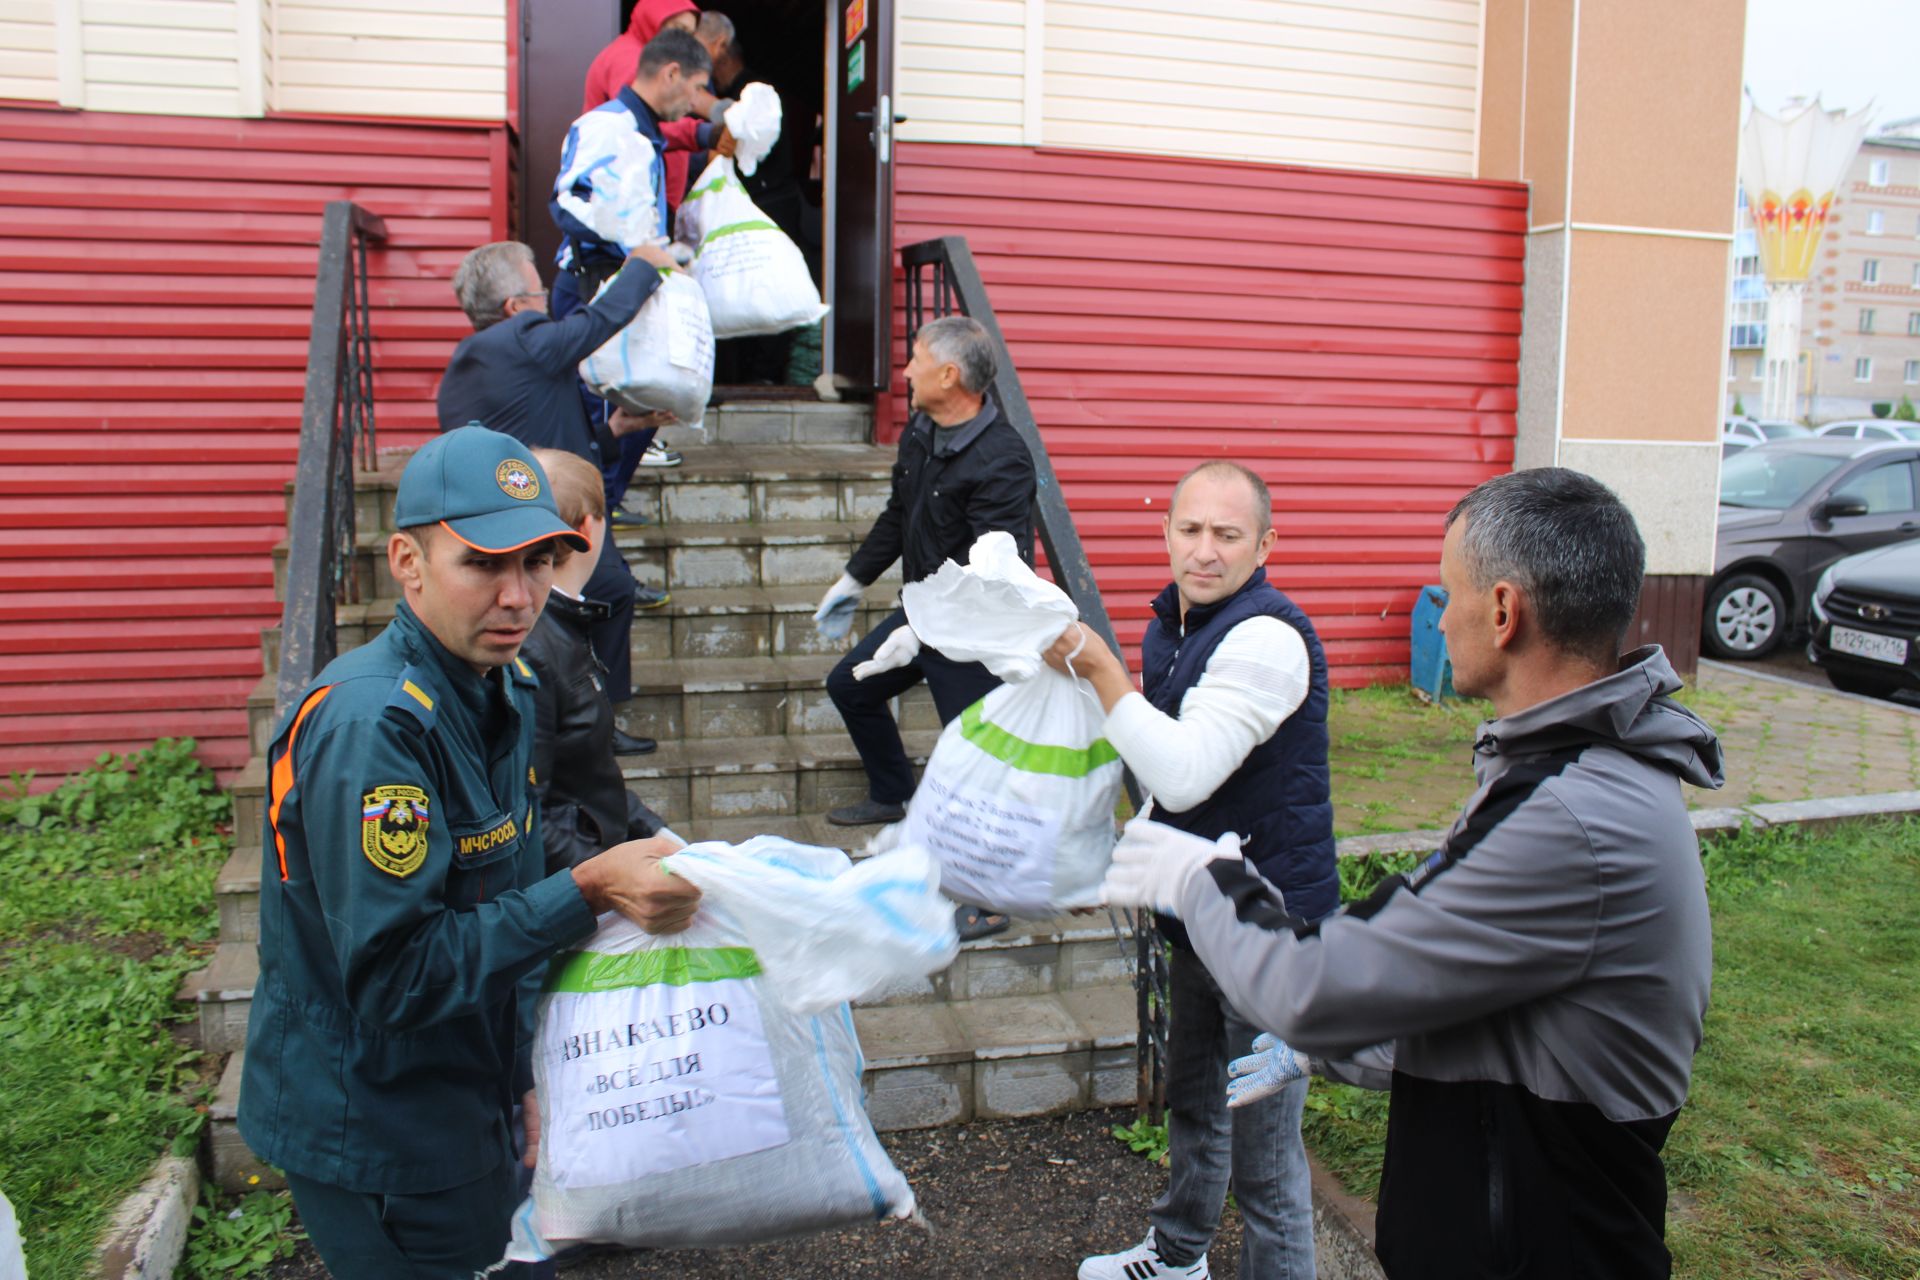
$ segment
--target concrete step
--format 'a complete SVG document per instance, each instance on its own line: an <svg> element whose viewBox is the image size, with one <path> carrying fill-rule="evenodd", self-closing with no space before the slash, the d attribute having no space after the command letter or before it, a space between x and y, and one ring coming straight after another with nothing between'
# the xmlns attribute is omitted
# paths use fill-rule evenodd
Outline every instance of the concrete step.
<svg viewBox="0 0 1920 1280"><path fill-rule="evenodd" d="M854 1019L867 1060L868 1111L877 1130L888 1131L1128 1104L1137 1096L1134 993L1129 986L1109 986L1050 994L855 1008Z"/></svg>
<svg viewBox="0 0 1920 1280"><path fill-rule="evenodd" d="M872 433L863 426L855 439L756 441L721 439L736 434L734 422L724 420L705 440L682 434L683 465L673 468L638 468L630 485L625 506L657 520L664 508L673 519L763 518L846 519L871 518L884 506L895 449L866 443ZM412 449L383 453L375 470L355 468L356 529L390 533L397 482ZM742 411L738 433L755 434L779 413L778 409ZM731 516L672 514L677 510L746 510L752 514ZM711 486L741 486L735 495L706 491ZM290 516L293 487L290 480L284 490ZM870 425L871 410L854 406ZM809 414L807 435L815 424Z"/></svg>
<svg viewBox="0 0 1920 1280"><path fill-rule="evenodd" d="M871 439L873 412L871 404L850 402L834 403L793 400L740 400L709 407L703 419L702 430L674 427L664 429L658 437L673 447L686 451L704 444L863 444Z"/></svg>
<svg viewBox="0 0 1920 1280"><path fill-rule="evenodd" d="M618 723L627 731L666 742L723 738L763 737L781 734L845 734L844 724L826 691L825 679L839 658L835 654L813 656L677 659L634 663L632 675L634 697L617 708ZM894 701L895 718L905 731L938 730L939 720L929 692L920 684Z"/></svg>
<svg viewBox="0 0 1920 1280"><path fill-rule="evenodd" d="M687 445L683 465L673 468L642 468L635 473L622 506L655 522L760 522L842 520L871 522L884 509L889 493L894 449L865 445Z"/></svg>
<svg viewBox="0 0 1920 1280"><path fill-rule="evenodd" d="M258 912L263 853L256 838L236 837L236 846L216 876L215 890L220 922L220 938L222 942L255 942L258 938Z"/></svg>
<svg viewBox="0 0 1920 1280"><path fill-rule="evenodd" d="M247 1020L259 967L255 942L222 939L209 965L185 976L176 994L176 999L194 1004L197 1017L197 1033L202 1051L216 1054L233 1052L244 1047Z"/></svg>
<svg viewBox="0 0 1920 1280"><path fill-rule="evenodd" d="M818 583L782 587L747 586L673 589L665 605L636 611L632 630L631 657L637 662L683 657L688 658L799 654L840 654L892 612L899 594L892 584L871 588L855 616L849 636L837 642L820 634L811 617L824 590ZM391 597L336 607L336 644L342 654L371 640L392 620L397 601ZM261 630L263 671L278 671L281 635L278 624Z"/></svg>
<svg viewBox="0 0 1920 1280"><path fill-rule="evenodd" d="M819 591L838 579L852 553L866 536L872 521L834 521L722 522L673 522L617 531L616 542L638 579L650 585L666 582L671 590L748 586L787 587L810 585ZM898 564L882 576L882 583L899 583Z"/></svg>
<svg viewBox="0 0 1920 1280"><path fill-rule="evenodd" d="M286 1185L282 1172L258 1160L240 1137L237 1118L245 1051L235 1051L228 1057L208 1111L207 1146L213 1178L220 1187L236 1194L258 1189L278 1189Z"/></svg>
<svg viewBox="0 0 1920 1280"><path fill-rule="evenodd" d="M870 1120L882 1132L1131 1104L1137 1095L1135 999L1131 987L1119 986L1028 996L992 997L940 1005L856 1007L853 1018L866 1061L865 1086ZM284 1185L279 1173L256 1160L238 1134L237 1115L244 1054L236 1051L228 1060L209 1113L209 1142L215 1181L229 1192Z"/></svg>
<svg viewBox="0 0 1920 1280"><path fill-rule="evenodd" d="M659 739L764 733L824 733L841 729L841 720L826 692L826 678L841 655L891 612L893 595L879 590L856 616L850 637L834 642L814 626L817 587L711 587L702 591L675 591L673 600L634 617L634 687L640 695L620 708L621 727ZM270 665L248 694L248 731L254 754L266 754L275 730L276 667ZM394 600L340 607L342 653L377 634L394 618ZM900 701L899 715L908 729L937 728L931 697L918 686Z"/></svg>
<svg viewBox="0 0 1920 1280"><path fill-rule="evenodd" d="M849 738L843 733L822 734L749 736L721 739L689 739L663 743L654 754L621 757L626 784L674 828L711 819L784 817L820 813L868 797L867 777ZM937 730L916 730L902 734L907 754L918 773L937 738Z"/></svg>
<svg viewBox="0 0 1920 1280"><path fill-rule="evenodd" d="M1118 937L1108 917L1100 916L1063 916L1041 921L1016 920L1000 935L963 944L953 966L929 978L876 994L859 1005L862 1010L902 1008L933 1009L1004 999L1074 998L1117 988L1131 1001L1131 962L1135 947L1130 934ZM259 971L256 941L223 937L209 965L184 978L176 998L195 1005L201 1047L209 1053L233 1053L244 1049L247 1020ZM741 838L772 826L761 822L753 833L743 829L723 837L692 824L678 830L689 838ZM920 1026L925 1017L901 1025ZM254 887L257 919L257 878Z"/></svg>
<svg viewBox="0 0 1920 1280"><path fill-rule="evenodd" d="M258 842L262 837L266 807L266 793L267 773L264 760L257 752L228 786L232 803L233 827L236 844Z"/></svg>
<svg viewBox="0 0 1920 1280"><path fill-rule="evenodd" d="M852 554L871 528L872 520L772 521L672 522L616 531L616 543L640 582L655 586L665 581L670 589L749 586L785 587L812 586L817 594L839 577ZM346 568L358 601L381 601L399 598L400 592L389 571L386 550L388 531L359 529ZM284 599L288 542L284 537L273 548L275 594ZM876 583L876 600L901 581L897 562Z"/></svg>
<svg viewBox="0 0 1920 1280"><path fill-rule="evenodd" d="M850 634L840 641L823 636L812 619L824 589L817 583L771 587L754 585L695 588L673 586L667 604L635 612L631 649L635 662L675 658L727 658L821 654L839 656L891 613L898 591L878 585L870 591L855 616Z"/></svg>

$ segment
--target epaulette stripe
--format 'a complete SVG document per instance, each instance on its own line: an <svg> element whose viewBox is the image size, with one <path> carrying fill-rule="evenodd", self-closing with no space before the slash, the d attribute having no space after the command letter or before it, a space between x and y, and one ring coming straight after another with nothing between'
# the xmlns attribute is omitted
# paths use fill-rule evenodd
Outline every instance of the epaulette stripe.
<svg viewBox="0 0 1920 1280"><path fill-rule="evenodd" d="M403 691L409 694L428 711L434 711L434 703L431 697L422 690L412 680L405 680L402 685Z"/></svg>

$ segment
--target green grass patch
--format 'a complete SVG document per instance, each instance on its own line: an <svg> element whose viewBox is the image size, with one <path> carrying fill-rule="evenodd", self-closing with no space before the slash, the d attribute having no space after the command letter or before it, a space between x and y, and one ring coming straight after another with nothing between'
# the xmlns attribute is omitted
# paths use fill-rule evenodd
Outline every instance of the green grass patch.
<svg viewBox="0 0 1920 1280"><path fill-rule="evenodd" d="M1854 824L1827 832L1750 831L1708 843L1703 853L1715 932L1714 991L1689 1099L1665 1149L1671 1193L1668 1234L1677 1276L1702 1278L1836 1276L1907 1280L1920 1274L1920 904L1920 821ZM1386 1096L1314 1080L1304 1127L1310 1147L1354 1192L1375 1194L1385 1131ZM1388 870L1351 873L1355 886Z"/></svg>
<svg viewBox="0 0 1920 1280"><path fill-rule="evenodd" d="M190 1151L202 1123L200 1053L172 1033L182 1014L173 996L182 975L205 961L189 947L212 939L217 929L212 881L228 850L220 828L230 809L211 774L191 757L192 741L163 740L148 751L108 758L48 794L28 797L18 777L0 805L0 1044L0 1184L18 1211L31 1275L82 1275L112 1210L164 1150Z"/></svg>

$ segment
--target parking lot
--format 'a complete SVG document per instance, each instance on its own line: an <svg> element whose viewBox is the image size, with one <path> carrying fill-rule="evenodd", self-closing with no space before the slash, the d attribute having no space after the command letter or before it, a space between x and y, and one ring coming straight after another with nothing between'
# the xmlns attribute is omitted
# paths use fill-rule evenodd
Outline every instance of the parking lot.
<svg viewBox="0 0 1920 1280"><path fill-rule="evenodd" d="M1832 688L1824 673L1805 657L1806 642L1803 638L1785 645L1771 655L1760 660L1719 663L1730 671L1765 674L1809 685L1831 692ZM1873 699L1867 700L1880 704L1920 712L1920 695L1904 691L1889 699Z"/></svg>

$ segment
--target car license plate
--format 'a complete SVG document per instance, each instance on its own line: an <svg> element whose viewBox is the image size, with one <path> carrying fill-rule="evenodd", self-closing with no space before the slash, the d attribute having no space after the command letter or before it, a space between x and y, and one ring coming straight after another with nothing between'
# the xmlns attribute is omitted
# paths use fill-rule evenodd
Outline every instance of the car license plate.
<svg viewBox="0 0 1920 1280"><path fill-rule="evenodd" d="M1869 633L1837 626L1831 629L1830 646L1834 651L1897 665L1903 665L1907 662L1909 643L1905 639Z"/></svg>

